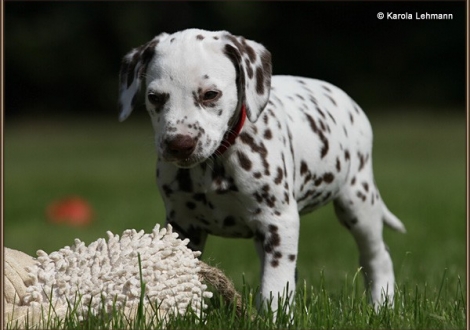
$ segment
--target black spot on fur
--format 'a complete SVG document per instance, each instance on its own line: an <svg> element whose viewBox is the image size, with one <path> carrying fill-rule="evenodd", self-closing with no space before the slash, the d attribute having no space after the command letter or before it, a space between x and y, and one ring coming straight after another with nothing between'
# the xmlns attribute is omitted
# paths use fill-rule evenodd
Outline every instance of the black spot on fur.
<svg viewBox="0 0 470 330"><path fill-rule="evenodd" d="M224 226L229 227L234 226L236 222L235 218L232 216L228 216L224 219L223 224Z"/></svg>
<svg viewBox="0 0 470 330"><path fill-rule="evenodd" d="M276 259L278 259L282 258L282 253L278 251L276 251L273 253L273 257Z"/></svg>
<svg viewBox="0 0 470 330"><path fill-rule="evenodd" d="M310 115L306 114L307 119L313 132L318 135L319 138L323 145L321 149L321 158L324 158L328 152L329 148L329 143L323 132L319 129L315 121Z"/></svg>
<svg viewBox="0 0 470 330"><path fill-rule="evenodd" d="M193 191L193 187L192 180L190 175L190 171L187 169L183 169L179 168L177 173L176 176L176 180L178 183L179 190L185 192L191 192Z"/></svg>
<svg viewBox="0 0 470 330"><path fill-rule="evenodd" d="M222 162L216 160L212 167L212 179L213 183L216 187L216 194L223 194L227 193L231 191L239 191L235 184L234 179L226 175L226 172ZM210 202L208 206L211 206Z"/></svg>
<svg viewBox="0 0 470 330"><path fill-rule="evenodd" d="M290 199L288 192L284 192L284 201L287 205L288 203L289 205Z"/></svg>
<svg viewBox="0 0 470 330"><path fill-rule="evenodd" d="M264 94L264 73L261 67L257 67L256 70L256 92L260 95Z"/></svg>
<svg viewBox="0 0 470 330"><path fill-rule="evenodd" d="M359 108L355 102L353 105L354 109L357 114L360 114Z"/></svg>
<svg viewBox="0 0 470 330"><path fill-rule="evenodd" d="M282 182L283 178L283 171L279 166L277 169L277 175L274 181L275 184L278 185Z"/></svg>
<svg viewBox="0 0 470 330"><path fill-rule="evenodd" d="M339 158L337 158L336 161L336 168L337 172L340 172L341 170L341 163Z"/></svg>
<svg viewBox="0 0 470 330"><path fill-rule="evenodd" d="M361 171L364 167L368 159L368 155L362 155L359 151L357 154L360 162L359 166L358 171Z"/></svg>
<svg viewBox="0 0 470 330"><path fill-rule="evenodd" d="M272 139L272 133L270 129L266 129L264 133L264 138L268 140Z"/></svg>
<svg viewBox="0 0 470 330"><path fill-rule="evenodd" d="M329 99L333 104L333 105L337 106L337 103L336 102L330 95L324 94L325 96L329 98Z"/></svg>
<svg viewBox="0 0 470 330"><path fill-rule="evenodd" d="M351 185L354 185L356 181L356 179L354 176L351 180Z"/></svg>
<svg viewBox="0 0 470 330"><path fill-rule="evenodd" d="M358 191L357 191L356 195L358 195L356 196L364 202L366 199L366 194L365 196L362 192Z"/></svg>
<svg viewBox="0 0 470 330"><path fill-rule="evenodd" d="M265 238L264 234L257 230L256 229L254 236L254 240L258 242L263 242Z"/></svg>
<svg viewBox="0 0 470 330"><path fill-rule="evenodd" d="M264 251L267 253L271 253L273 252L273 248L272 245L269 244L265 244L264 247Z"/></svg>
<svg viewBox="0 0 470 330"><path fill-rule="evenodd" d="M278 227L274 225L270 225L268 226L269 234L269 238L265 239L264 250L267 253L275 253L274 248L280 245L280 241L281 241L280 237L278 233Z"/></svg>
<svg viewBox="0 0 470 330"><path fill-rule="evenodd" d="M280 238L279 234L275 233L272 233L270 238L269 242L272 246L276 246L275 247L280 245Z"/></svg>
<svg viewBox="0 0 470 330"><path fill-rule="evenodd" d="M253 69L251 63L248 59L245 59L245 66L247 74L249 79L252 79L254 74Z"/></svg>
<svg viewBox="0 0 470 330"><path fill-rule="evenodd" d="M269 193L271 187L267 184L260 189L262 190L253 194L257 201L260 203L264 201L268 207L273 208L275 207L276 200L276 196Z"/></svg>
<svg viewBox="0 0 470 330"><path fill-rule="evenodd" d="M331 92L331 89L324 85L322 85L322 89L323 87L326 91Z"/></svg>
<svg viewBox="0 0 470 330"><path fill-rule="evenodd" d="M307 173L308 171L308 167L307 163L303 160L301 162L300 170L300 174L303 175Z"/></svg>
<svg viewBox="0 0 470 330"><path fill-rule="evenodd" d="M166 197L170 197L173 192L173 191L168 185L164 185L163 184L162 189Z"/></svg>
<svg viewBox="0 0 470 330"><path fill-rule="evenodd" d="M188 238L190 241L188 245L189 249L195 250L197 246L201 243L201 240L203 232L200 227L192 226L192 224L189 228L185 229L175 222L170 221L169 224L173 227L174 231L178 233L179 234L181 239Z"/></svg>
<svg viewBox="0 0 470 330"><path fill-rule="evenodd" d="M187 202L186 205L187 208L191 210L194 210L196 208L196 204L192 202Z"/></svg>
<svg viewBox="0 0 470 330"><path fill-rule="evenodd" d="M264 167L264 174L266 175L270 175L269 164L267 160L267 156L268 152L263 142L257 143L256 143L254 138L246 132L242 132L239 136L241 142L249 146L250 146L251 151L259 154L261 158L263 167Z"/></svg>
<svg viewBox="0 0 470 330"><path fill-rule="evenodd" d="M326 117L322 110L317 106L316 105L316 109L319 114L325 119Z"/></svg>
<svg viewBox="0 0 470 330"><path fill-rule="evenodd" d="M328 172L323 175L323 181L326 183L331 183L334 179L334 175L332 173Z"/></svg>
<svg viewBox="0 0 470 330"><path fill-rule="evenodd" d="M367 193L369 191L369 187L368 183L364 182L363 181L362 185L364 188Z"/></svg>
<svg viewBox="0 0 470 330"><path fill-rule="evenodd" d="M202 202L205 206L207 203L206 195L203 193L198 193L193 195L193 198L195 201Z"/></svg>
<svg viewBox="0 0 470 330"><path fill-rule="evenodd" d="M241 151L237 151L237 154L240 166L245 170L248 171L250 171L252 167L252 163L251 161L246 154Z"/></svg>
<svg viewBox="0 0 470 330"><path fill-rule="evenodd" d="M278 227L274 225L272 225L272 224L268 226L268 230L271 232L276 232L278 231Z"/></svg>
<svg viewBox="0 0 470 330"><path fill-rule="evenodd" d="M329 111L327 111L327 113L330 118L334 124L336 124L336 120L335 119Z"/></svg>

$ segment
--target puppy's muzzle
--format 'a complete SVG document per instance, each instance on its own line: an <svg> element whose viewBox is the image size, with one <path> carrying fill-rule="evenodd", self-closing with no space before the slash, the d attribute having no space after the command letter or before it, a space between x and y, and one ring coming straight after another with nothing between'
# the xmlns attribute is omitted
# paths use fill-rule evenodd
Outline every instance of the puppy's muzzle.
<svg viewBox="0 0 470 330"><path fill-rule="evenodd" d="M164 144L164 158L170 160L174 160L179 161L188 159L193 153L195 149L197 144L197 139L187 135L178 134L178 135L165 139Z"/></svg>

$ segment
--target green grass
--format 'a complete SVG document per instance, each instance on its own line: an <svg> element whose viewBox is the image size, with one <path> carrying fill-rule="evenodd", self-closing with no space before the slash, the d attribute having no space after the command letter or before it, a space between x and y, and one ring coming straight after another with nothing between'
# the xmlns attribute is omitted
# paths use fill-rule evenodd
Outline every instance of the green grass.
<svg viewBox="0 0 470 330"><path fill-rule="evenodd" d="M80 304L70 304L66 317L58 318L52 309L44 311L43 325L49 328L72 329L106 329L110 328L157 329L164 327L182 329L282 329L289 328L312 329L455 329L464 329L466 321L464 290L460 280L455 288L450 288L445 273L437 293L426 285L402 286L398 288L393 307L380 309L376 311L368 304L366 294L359 289L357 273L352 279L345 278L344 282L337 293L328 292L324 285L326 281L322 273L319 287L308 287L305 281L298 287L291 313L287 313L286 304L280 304L281 308L277 313L268 309L259 314L254 301L255 291L246 286L242 286L242 296L243 306L242 317L237 315L234 307L225 305L217 296L211 300L205 314L201 315L189 311L183 316L170 315L166 322L153 314L147 316L140 307L136 317L131 319L121 311L115 310L109 314L102 313L92 314L91 312L82 320L76 312ZM14 324L8 326L7 329L18 329ZM35 328L32 324L25 328ZM151 310L155 311L157 307L153 306Z"/></svg>
<svg viewBox="0 0 470 330"><path fill-rule="evenodd" d="M465 115L443 110L439 112L377 112L370 115L375 135L373 160L376 182L387 205L406 225L408 233L404 235L388 230L384 234L394 261L398 292L395 308L374 314L363 298L362 279L351 283L358 266L358 255L352 238L338 223L330 205L302 218L298 265L298 301L293 323L296 328L464 328L466 324L466 220ZM88 243L104 236L107 229L119 235L127 228L143 229L148 232L158 223L163 223L165 212L155 184L155 159L152 128L144 113L133 117L123 124L115 123L114 118L91 121L75 118L45 119L23 122L6 122L4 140L4 245L34 255L38 248L50 252L72 244L75 237ZM204 259L224 270L239 290L246 290L245 298L248 302L259 284L259 266L252 242L211 237L206 247ZM95 220L89 227L81 228L53 225L46 221L45 208L53 199L72 194L86 198L95 208ZM212 300L204 328L269 328L275 326L261 315L251 320L235 318L229 309L220 308L216 298ZM174 320L174 327L194 328L196 323L183 319ZM289 326L280 317L276 325L281 328ZM88 327L84 324L75 327Z"/></svg>

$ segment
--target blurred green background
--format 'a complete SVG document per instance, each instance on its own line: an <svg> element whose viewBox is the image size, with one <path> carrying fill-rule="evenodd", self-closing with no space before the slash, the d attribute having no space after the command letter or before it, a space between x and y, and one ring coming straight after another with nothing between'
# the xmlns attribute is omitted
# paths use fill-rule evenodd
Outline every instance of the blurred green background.
<svg viewBox="0 0 470 330"><path fill-rule="evenodd" d="M120 62L125 53L163 31L172 32L191 27L228 31L263 43L273 54L274 74L291 74L319 78L336 84L353 97L369 116L375 132L374 159L375 176L382 195L389 207L407 225L408 233L403 235L386 230L384 235L391 250L399 283L439 283L445 270L450 278L466 277L466 215L465 2L105 2L4 2L4 92L4 245L34 255L38 248L50 252L72 244L75 237L88 243L105 236L107 229L117 234L128 228L151 230L157 223L164 223L164 209L155 184L155 161L152 127L143 108L137 109L125 123L117 123L117 81ZM316 284L322 271L333 288L356 272L358 258L352 238L338 223L330 206L302 218L298 278ZM259 265L251 241L211 238L203 257L222 267L239 287L244 277L249 284L257 286ZM50 224L46 219L46 208L52 201L70 195L81 196L90 202L95 212L95 219L89 227L72 227ZM453 13L454 19L449 21L394 21L377 19L377 12Z"/></svg>

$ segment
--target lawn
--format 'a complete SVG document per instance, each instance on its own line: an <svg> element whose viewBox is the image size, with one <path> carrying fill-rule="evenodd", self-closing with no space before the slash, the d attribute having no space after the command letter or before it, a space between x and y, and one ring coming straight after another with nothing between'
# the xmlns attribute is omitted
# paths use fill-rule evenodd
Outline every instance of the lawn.
<svg viewBox="0 0 470 330"><path fill-rule="evenodd" d="M75 237L88 243L106 235L107 229L118 234L127 228L143 229L148 232L158 223L164 223L165 212L155 184L155 160L152 127L145 114L140 114L123 123L117 123L114 118L98 119L94 121L76 118L46 118L24 121L6 121L4 137L4 244L8 247L21 250L32 255L39 249L50 252L72 243ZM408 231L405 235L387 229L384 234L394 261L397 283L404 305L411 303L407 296L422 297L421 303L432 305L423 317L432 321L385 323L371 321L334 323L338 318L334 313L323 317L334 322L312 323L298 321L298 327L323 327L380 328L406 327L465 328L466 289L466 130L464 113L443 110L433 112L405 111L380 113L376 112L370 115L375 135L373 156L375 177L383 198L392 212L404 222ZM352 238L336 219L331 205L302 218L298 269L299 287L307 286L300 290L312 315L320 313L314 302L325 292L333 306L348 299L344 289L351 285L358 266L358 255ZM234 240L211 237L205 250L204 259L224 270L240 291L245 283L254 290L259 284L259 264L250 240ZM95 218L89 227L72 227L46 222L45 209L53 200L69 195L78 195L88 200L94 208ZM458 319L443 306L457 306ZM224 327L214 315L212 328ZM230 327L256 327L238 322ZM212 323L210 317L205 325Z"/></svg>

